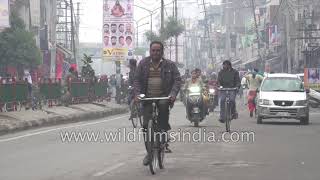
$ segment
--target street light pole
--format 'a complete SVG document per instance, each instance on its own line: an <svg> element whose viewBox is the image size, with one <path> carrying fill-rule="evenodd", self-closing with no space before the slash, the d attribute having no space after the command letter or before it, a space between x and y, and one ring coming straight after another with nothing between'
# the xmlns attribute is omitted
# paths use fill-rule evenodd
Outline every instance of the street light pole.
<svg viewBox="0 0 320 180"><path fill-rule="evenodd" d="M139 47L139 29L138 31L139 27L149 24L149 22L145 23L141 25L138 25L138 22L140 21L135 21L136 23L136 28L137 32L136 35L137 33L136 40L136 47Z"/></svg>
<svg viewBox="0 0 320 180"><path fill-rule="evenodd" d="M134 5L134 6L149 12L150 16L150 27L151 33L153 29L152 25L153 26L152 20L153 22L153 16L154 10L150 10L146 8L136 5Z"/></svg>

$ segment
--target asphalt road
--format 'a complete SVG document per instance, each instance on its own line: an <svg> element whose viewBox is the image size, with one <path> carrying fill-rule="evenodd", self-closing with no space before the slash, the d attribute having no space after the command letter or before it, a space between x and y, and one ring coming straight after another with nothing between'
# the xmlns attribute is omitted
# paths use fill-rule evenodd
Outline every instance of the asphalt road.
<svg viewBox="0 0 320 180"><path fill-rule="evenodd" d="M268 180L272 179L291 180L320 180L320 158L319 154L320 144L320 110L314 108L311 113L311 124L306 126L300 124L295 120L270 120L261 125L256 124L255 119L250 118L244 106L239 106L240 118L232 122L232 138L225 131L224 124L217 122L217 112L209 116L205 121L200 124L200 128L195 128L185 118L185 111L182 104L178 103L171 112L171 119L175 140L170 146L174 152L165 156L165 169L152 176L148 168L142 165L142 160L145 154L144 146L137 133L133 136L133 129L127 115L116 116L99 120L44 128L12 134L0 137L0 180L108 180L128 179L135 180L164 179L187 180L191 179L204 180L228 180L232 179L243 180ZM95 142L87 140L77 142L73 141L63 141L62 137L66 132L71 134L75 132L79 133L92 132L100 135ZM122 135L112 142L106 140L104 133ZM126 140L124 133L128 135ZM130 142L135 138L135 142Z"/></svg>

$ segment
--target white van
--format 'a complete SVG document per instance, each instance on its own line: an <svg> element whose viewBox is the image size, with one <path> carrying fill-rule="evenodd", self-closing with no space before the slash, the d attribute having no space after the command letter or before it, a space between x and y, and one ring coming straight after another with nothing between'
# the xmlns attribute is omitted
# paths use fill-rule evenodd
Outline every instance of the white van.
<svg viewBox="0 0 320 180"><path fill-rule="evenodd" d="M288 74L268 74L263 81L260 88L258 97L257 114L257 123L261 124L263 119L276 118L274 119L282 118L291 119L295 119L300 120L300 124L309 124L309 107L307 97L308 90L305 90L302 82L298 75Z"/></svg>

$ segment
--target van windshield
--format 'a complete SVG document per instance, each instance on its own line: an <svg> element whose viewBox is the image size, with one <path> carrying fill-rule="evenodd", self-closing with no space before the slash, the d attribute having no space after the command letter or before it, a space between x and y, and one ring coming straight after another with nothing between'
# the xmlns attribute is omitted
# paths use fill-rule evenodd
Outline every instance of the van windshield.
<svg viewBox="0 0 320 180"><path fill-rule="evenodd" d="M261 87L261 91L265 91L270 92L274 91L285 92L305 92L303 84L301 80L297 78L281 77L275 77L273 78L267 78L263 83Z"/></svg>

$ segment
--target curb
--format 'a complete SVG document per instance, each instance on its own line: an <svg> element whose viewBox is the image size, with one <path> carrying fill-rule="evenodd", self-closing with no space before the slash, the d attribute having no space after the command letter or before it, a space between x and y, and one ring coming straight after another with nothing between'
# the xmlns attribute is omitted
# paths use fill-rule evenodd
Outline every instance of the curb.
<svg viewBox="0 0 320 180"><path fill-rule="evenodd" d="M0 126L0 135L4 135L12 133L19 132L25 130L35 129L35 128L52 126L55 125L59 125L71 123L88 121L111 116L128 113L129 112L128 108L109 108L102 111L97 111L77 114L73 114L68 116L60 116L58 115L46 118L36 119L38 120L25 121L21 121L17 123L14 123L10 125L4 125Z"/></svg>

